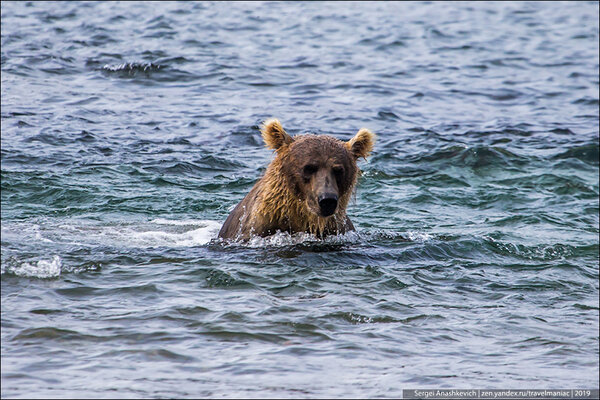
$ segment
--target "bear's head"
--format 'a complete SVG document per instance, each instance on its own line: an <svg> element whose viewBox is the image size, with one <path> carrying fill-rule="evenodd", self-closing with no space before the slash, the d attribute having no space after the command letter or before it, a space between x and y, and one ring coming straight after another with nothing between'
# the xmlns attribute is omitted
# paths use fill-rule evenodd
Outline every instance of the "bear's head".
<svg viewBox="0 0 600 400"><path fill-rule="evenodd" d="M305 203L306 207L318 217L327 218L335 214L339 210L345 210L358 176L357 160L368 156L374 145L375 135L363 127L350 141L344 142L331 136L308 134L291 137L285 131L277 119L271 119L264 122L262 129L262 136L267 146L277 151L277 156L271 165L283 179L288 190L299 200Z"/></svg>

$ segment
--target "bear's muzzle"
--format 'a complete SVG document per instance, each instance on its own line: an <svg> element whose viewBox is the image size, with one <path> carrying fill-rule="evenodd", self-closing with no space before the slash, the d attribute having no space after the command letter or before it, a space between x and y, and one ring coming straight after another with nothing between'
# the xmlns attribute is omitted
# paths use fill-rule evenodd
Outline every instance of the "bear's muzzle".
<svg viewBox="0 0 600 400"><path fill-rule="evenodd" d="M318 196L318 201L320 213L323 217L327 217L333 215L336 210L338 202L338 196L334 193L324 193Z"/></svg>

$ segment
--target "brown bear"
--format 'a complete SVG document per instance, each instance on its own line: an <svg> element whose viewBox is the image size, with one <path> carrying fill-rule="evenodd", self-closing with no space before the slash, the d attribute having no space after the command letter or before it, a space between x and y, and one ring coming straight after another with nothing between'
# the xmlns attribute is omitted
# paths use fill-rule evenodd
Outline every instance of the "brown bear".
<svg viewBox="0 0 600 400"><path fill-rule="evenodd" d="M365 128L359 130L355 136L347 142L343 142L331 136L308 134L291 137L285 131L277 119L271 119L264 122L261 132L267 147L276 150L276 157L269 165L264 175L229 215L219 233L219 237L227 239L248 239L251 235L266 236L271 235L279 231L292 233L305 232L315 235L320 238L333 234L340 234L354 230L354 226L346 214L346 208L360 172L356 164L359 157L366 159L373 147L375 135Z"/></svg>

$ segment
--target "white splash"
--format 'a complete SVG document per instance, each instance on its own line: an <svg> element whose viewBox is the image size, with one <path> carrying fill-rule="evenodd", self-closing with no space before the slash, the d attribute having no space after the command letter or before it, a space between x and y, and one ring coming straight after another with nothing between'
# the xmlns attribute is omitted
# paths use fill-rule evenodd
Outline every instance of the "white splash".
<svg viewBox="0 0 600 400"><path fill-rule="evenodd" d="M422 242L427 241L433 238L433 235L426 233L418 232L414 232L408 231L410 232L406 232L406 238L411 241L417 241Z"/></svg>
<svg viewBox="0 0 600 400"><path fill-rule="evenodd" d="M200 225L204 225L212 223L216 223L216 221L204 220L191 219L179 220L170 220L162 218L158 218L149 222L152 223L162 225L188 226Z"/></svg>
<svg viewBox="0 0 600 400"><path fill-rule="evenodd" d="M349 232L345 234L327 236L325 239L320 239L311 234L302 232L291 234L287 232L281 232L279 231L274 234L266 237L254 236L250 237L247 241L228 240L222 242L226 245L230 245L253 248L270 247L283 247L301 244L321 244L325 245L348 244L360 242L363 238L356 232Z"/></svg>
<svg viewBox="0 0 600 400"><path fill-rule="evenodd" d="M61 275L62 261L59 256L55 255L51 261L40 260L35 264L31 264L28 262L23 263L18 266L12 267L8 267L6 271L19 276L25 277L46 278L54 278Z"/></svg>
<svg viewBox="0 0 600 400"><path fill-rule="evenodd" d="M191 226L198 227L197 229L181 232L171 232L163 230L135 231L131 231L131 244L150 247L166 246L171 247L188 247L202 245L209 243L212 239L216 237L221 226L220 222L208 220L185 220L181 221L177 220L174 221L170 220L159 219L150 221L155 224L181 226Z"/></svg>
<svg viewBox="0 0 600 400"><path fill-rule="evenodd" d="M53 243L57 245L96 246L100 245L114 247L144 248L155 247L187 247L204 245L216 238L222 222L218 221L193 219L174 220L158 218L147 222L123 222L119 221L100 223L95 221L71 219L57 222L51 219L39 221L35 224L17 222L9 224L2 222L2 235L30 243Z"/></svg>

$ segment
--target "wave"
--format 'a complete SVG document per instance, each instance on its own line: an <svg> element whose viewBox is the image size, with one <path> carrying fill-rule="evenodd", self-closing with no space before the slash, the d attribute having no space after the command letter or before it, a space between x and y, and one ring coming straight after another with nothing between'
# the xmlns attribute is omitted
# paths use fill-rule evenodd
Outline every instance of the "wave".
<svg viewBox="0 0 600 400"><path fill-rule="evenodd" d="M128 63L114 64L116 65L105 64L101 69L108 72L125 72L133 75L138 72L152 72L160 70L164 66L150 62L126 62Z"/></svg>
<svg viewBox="0 0 600 400"><path fill-rule="evenodd" d="M99 69L108 76L113 76L117 78L123 78L132 80L134 82L142 83L146 85L161 82L191 82L200 79L209 79L215 77L225 77L226 75L221 72L208 72L205 74L197 74L185 71L186 70L175 68L167 64L150 62L126 62L117 64L106 64ZM175 60L174 64L181 64L180 60ZM94 65L93 60L87 64Z"/></svg>
<svg viewBox="0 0 600 400"><path fill-rule="evenodd" d="M596 253L598 248L597 244L578 246L570 244L557 243L551 244L546 243L533 245L528 245L495 239L487 235L482 238L485 245L494 253L504 257L513 257L524 260L541 261L547 261L566 260L575 257L579 257Z"/></svg>
<svg viewBox="0 0 600 400"><path fill-rule="evenodd" d="M350 245L355 245L380 241L405 242L424 242L433 239L434 235L428 233L412 231L404 232L387 232L379 229L372 231L353 231L342 234L328 236L322 239L312 234L301 232L291 234L287 232L279 232L267 237L254 236L247 240L229 239L217 239L213 243L224 247L257 248L272 247L270 248L296 247L313 251L337 249L341 246Z"/></svg>
<svg viewBox="0 0 600 400"><path fill-rule="evenodd" d="M153 231L132 232L129 243L134 246L161 247L187 247L204 245L210 242L216 235L221 226L220 222L206 220L197 222L189 223L178 221L173 222L161 221L164 224L169 224L177 226L200 226L193 230L182 232L172 232L159 230Z"/></svg>
<svg viewBox="0 0 600 400"><path fill-rule="evenodd" d="M416 231L398 232L391 232L379 229L354 231L321 239L309 233L297 233L279 232L267 237L253 236L248 240L222 239L217 237L223 221L199 219L178 219L156 218L146 222L113 222L101 224L83 220L64 220L57 222L50 219L33 223L3 223L2 234L11 240L16 240L31 243L38 247L46 244L50 246L72 245L88 247L103 246L122 248L187 247L201 246L210 244L226 247L256 248L273 247L305 246L326 248L333 246L380 242L426 242L436 238L434 234Z"/></svg>
<svg viewBox="0 0 600 400"><path fill-rule="evenodd" d="M284 247L302 245L319 245L325 247L333 245L340 245L354 243L360 240L360 235L356 232L349 232L345 234L330 236L320 239L314 235L301 232L292 234L279 231L272 235L265 237L257 236L253 236L246 240L238 239L217 239L214 243L227 248L233 247L250 248L279 247Z"/></svg>
<svg viewBox="0 0 600 400"><path fill-rule="evenodd" d="M481 167L494 166L503 167L515 164L519 165L525 162L524 158L501 147L491 146L480 146L468 147L465 145L454 145L449 147L443 148L435 151L408 157L407 160L416 163L428 163L437 162L458 167L467 167L476 169Z"/></svg>
<svg viewBox="0 0 600 400"><path fill-rule="evenodd" d="M39 278L43 279L56 278L61 275L62 267L62 260L59 256L55 255L50 261L42 259L36 261L18 263L10 260L5 264L4 261L1 266L1 275L8 274L23 277Z"/></svg>
<svg viewBox="0 0 600 400"><path fill-rule="evenodd" d="M574 158L592 165L598 165L600 158L600 146L596 143L584 144L586 145L572 147L565 151L559 154L554 157L556 159L565 159Z"/></svg>
<svg viewBox="0 0 600 400"><path fill-rule="evenodd" d="M2 236L12 240L31 244L39 248L46 243L56 246L106 246L123 248L180 247L188 247L205 245L215 238L222 223L217 221L192 219L184 220L172 220L159 218L148 222L125 223L121 222L100 223L74 219L58 221L51 219L41 220L36 223L29 223L15 222L2 224Z"/></svg>

